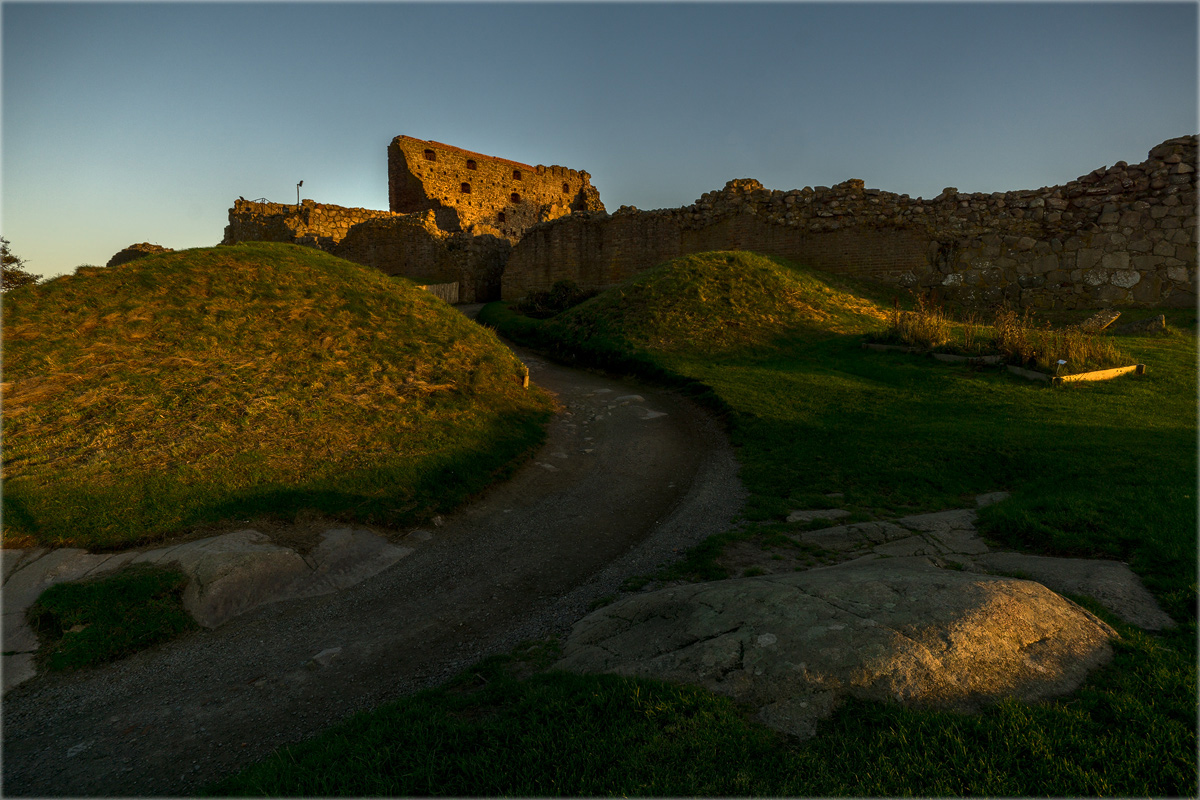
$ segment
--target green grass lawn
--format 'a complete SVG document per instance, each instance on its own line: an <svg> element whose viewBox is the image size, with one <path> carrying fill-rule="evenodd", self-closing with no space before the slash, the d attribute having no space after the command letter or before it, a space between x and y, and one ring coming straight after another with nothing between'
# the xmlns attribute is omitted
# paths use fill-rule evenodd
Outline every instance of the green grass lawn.
<svg viewBox="0 0 1200 800"><path fill-rule="evenodd" d="M290 520L302 512L397 527L419 522L460 503L507 471L541 441L552 403L544 391L521 388L523 366L493 335L411 283L303 246L257 243L154 255L112 268L82 268L74 275L4 293L4 545L115 549L148 544L197 526L262 516Z"/></svg>
<svg viewBox="0 0 1200 800"><path fill-rule="evenodd" d="M214 787L216 794L349 795L945 795L1180 795L1196 794L1196 350L1194 313L1172 313L1173 336L1122 338L1121 349L1150 367L1144 377L1053 389L994 370L944 364L925 357L863 351L862 337L885 326L889 297L876 289L746 253L714 253L680 258L543 322L520 317L501 304L486 306L479 319L558 358L620 370L681 386L725 415L750 496L746 515L769 536L790 509L828 506L828 492L844 492L843 506L861 514L895 515L970 505L975 494L1006 489L1013 497L984 511L981 522L987 536L1026 551L1128 560L1181 627L1164 635L1145 634L1090 606L1121 633L1114 660L1070 697L1031 706L1009 701L976 716L914 711L887 704L847 702L809 742L799 743L747 721L744 710L702 690L606 676L590 677L511 669L516 659L495 659L466 672L455 682L360 716ZM692 553L675 575L714 578L714 554L731 535L720 535ZM554 659L532 660L537 671Z"/></svg>

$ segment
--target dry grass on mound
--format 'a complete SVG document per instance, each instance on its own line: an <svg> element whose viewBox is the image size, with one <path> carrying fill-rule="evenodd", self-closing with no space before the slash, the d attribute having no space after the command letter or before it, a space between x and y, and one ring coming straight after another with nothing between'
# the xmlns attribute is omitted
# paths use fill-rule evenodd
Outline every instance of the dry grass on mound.
<svg viewBox="0 0 1200 800"><path fill-rule="evenodd" d="M700 253L676 258L560 316L565 326L590 333L618 335L656 351L720 353L767 346L782 336L822 337L832 335L864 332L887 320L886 309L848 281L802 269L783 260L742 251Z"/></svg>
<svg viewBox="0 0 1200 800"><path fill-rule="evenodd" d="M393 475L349 491L394 497L397 512L414 503L394 481L449 452L476 445L475 439L510 415L544 414L550 401L541 393L520 388L521 363L492 336L435 298L405 283L307 248L259 245L187 251L150 257L107 270L94 270L5 296L5 461L7 540L39 539L71 518L62 498L81 492L99 504L101 493L145 509L156 504L144 495L160 484L192 484L225 497L282 488L333 489L350 472L372 473L383 464ZM187 523L191 515L154 512L152 529Z"/></svg>

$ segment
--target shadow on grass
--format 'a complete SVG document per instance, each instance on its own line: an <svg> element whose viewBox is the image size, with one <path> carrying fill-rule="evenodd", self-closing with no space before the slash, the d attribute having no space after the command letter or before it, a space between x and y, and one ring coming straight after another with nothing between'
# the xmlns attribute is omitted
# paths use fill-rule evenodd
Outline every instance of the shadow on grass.
<svg viewBox="0 0 1200 800"><path fill-rule="evenodd" d="M43 547L76 546L98 551L125 549L155 544L168 535L194 527L259 517L291 522L302 512L314 512L332 519L397 528L421 523L436 514L448 512L516 469L524 456L544 441L543 415L528 415L495 432L487 447L461 446L416 461L394 460L390 463L316 478L306 486L282 487L268 475L257 475L252 486L240 487L218 482L206 483L204 477L181 470L145 477L137 482L102 486L55 486L52 492L40 493L17 482L6 485L3 499L7 534L19 535Z"/></svg>

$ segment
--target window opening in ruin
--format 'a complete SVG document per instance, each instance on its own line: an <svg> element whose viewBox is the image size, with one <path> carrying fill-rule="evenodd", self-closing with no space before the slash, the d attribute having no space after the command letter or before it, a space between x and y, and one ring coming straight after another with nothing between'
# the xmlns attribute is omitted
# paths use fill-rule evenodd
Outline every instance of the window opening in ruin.
<svg viewBox="0 0 1200 800"><path fill-rule="evenodd" d="M522 172L518 169L513 169L513 178L516 180L522 180Z"/></svg>
<svg viewBox="0 0 1200 800"><path fill-rule="evenodd" d="M563 183L562 186L562 192L565 194L569 194L569 184L567 183Z"/></svg>
<svg viewBox="0 0 1200 800"><path fill-rule="evenodd" d="M469 183L465 182L461 184L461 192L467 194L471 193L471 187Z"/></svg>
<svg viewBox="0 0 1200 800"><path fill-rule="evenodd" d="M520 195L517 193L511 193L510 199L512 203L516 203L520 202Z"/></svg>
<svg viewBox="0 0 1200 800"><path fill-rule="evenodd" d="M424 149L424 156L425 160L432 161L436 161L436 156L435 152L431 149Z"/></svg>
<svg viewBox="0 0 1200 800"><path fill-rule="evenodd" d="M477 170L477 165L476 160L468 159L466 163L467 169L472 170Z"/></svg>
<svg viewBox="0 0 1200 800"><path fill-rule="evenodd" d="M507 220L504 212L499 212L497 215L497 220L499 223L503 223Z"/></svg>

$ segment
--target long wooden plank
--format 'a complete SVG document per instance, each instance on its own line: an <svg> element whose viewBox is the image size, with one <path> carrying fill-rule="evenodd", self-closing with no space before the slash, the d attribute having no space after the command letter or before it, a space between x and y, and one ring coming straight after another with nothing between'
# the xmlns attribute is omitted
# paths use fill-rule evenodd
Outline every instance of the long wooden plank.
<svg viewBox="0 0 1200 800"><path fill-rule="evenodd" d="M1107 380L1131 373L1144 374L1146 365L1133 365L1124 367L1063 376L1055 379L1055 383L1068 383L1075 382Z"/></svg>

